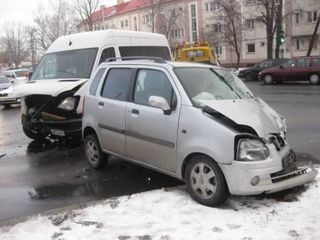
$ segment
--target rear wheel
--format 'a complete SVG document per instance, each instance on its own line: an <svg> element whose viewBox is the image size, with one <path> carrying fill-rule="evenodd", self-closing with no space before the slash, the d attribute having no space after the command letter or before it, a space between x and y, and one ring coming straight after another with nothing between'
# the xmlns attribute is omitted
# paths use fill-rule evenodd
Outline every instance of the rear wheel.
<svg viewBox="0 0 320 240"><path fill-rule="evenodd" d="M228 188L224 177L217 163L208 157L203 155L197 155L191 159L187 166L185 176L186 183L187 189L191 197L198 202L205 205L210 206L215 206L224 202L227 198L229 194Z"/></svg>
<svg viewBox="0 0 320 240"><path fill-rule="evenodd" d="M309 80L310 84L314 85L319 83L320 82L320 78L318 74L312 74L311 76L310 74Z"/></svg>
<svg viewBox="0 0 320 240"><path fill-rule="evenodd" d="M264 79L264 84L272 84L273 83L273 79L272 75L268 74L264 76L263 81Z"/></svg>
<svg viewBox="0 0 320 240"><path fill-rule="evenodd" d="M97 136L95 134L91 134L85 137L85 148L87 159L89 164L92 168L99 169L106 165L108 160L108 155L102 152Z"/></svg>

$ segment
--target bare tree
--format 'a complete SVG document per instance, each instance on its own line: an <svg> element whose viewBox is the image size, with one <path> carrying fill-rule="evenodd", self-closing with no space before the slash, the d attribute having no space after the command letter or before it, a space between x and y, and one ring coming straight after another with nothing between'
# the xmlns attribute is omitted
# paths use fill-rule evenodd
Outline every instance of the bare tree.
<svg viewBox="0 0 320 240"><path fill-rule="evenodd" d="M316 23L314 31L310 42L307 54L307 56L310 56L312 51L313 45L314 47L314 42L315 42L318 30L320 23L320 16L319 14L317 21L317 23Z"/></svg>
<svg viewBox="0 0 320 240"><path fill-rule="evenodd" d="M183 19L185 12L182 7L177 7L179 8L171 9L166 9L165 12L161 13L161 16L159 13L159 18L157 23L159 30L159 32L165 35L169 41L170 42L172 41L171 34L172 30L183 29Z"/></svg>
<svg viewBox="0 0 320 240"><path fill-rule="evenodd" d="M88 31L93 31L94 29L94 23L95 19L93 18L93 14L97 9L100 4L100 0L73 0L73 6L75 11L80 19L81 24L83 24L85 30ZM101 21L102 22L103 18Z"/></svg>
<svg viewBox="0 0 320 240"><path fill-rule="evenodd" d="M28 54L30 58L30 60L32 64L33 65L37 63L37 49L38 51L37 44L36 31L37 31L35 27L28 26L26 27L25 28L26 42L28 46Z"/></svg>
<svg viewBox="0 0 320 240"><path fill-rule="evenodd" d="M20 63L26 59L27 55L26 47L25 42L25 38L21 24L16 25L18 24L11 23L13 24L8 24L4 27L4 31L3 36L1 39L1 44L2 44L5 51L6 56L9 61L11 65L13 64L15 68L22 64Z"/></svg>
<svg viewBox="0 0 320 240"><path fill-rule="evenodd" d="M236 67L238 68L240 63L241 49L242 22L239 2L235 0L216 0L217 7L216 11L211 19L213 23L208 29L206 33L207 37L215 44L222 42L226 43L235 53L237 58Z"/></svg>
<svg viewBox="0 0 320 240"><path fill-rule="evenodd" d="M72 12L71 5L70 6L66 0L60 0L56 1L52 1L50 4L51 11L50 14L45 12L43 5L40 5L38 9L38 14L35 16L34 21L36 26L37 34L37 40L39 44L44 51L49 47L54 40L61 36L70 34L76 31L75 24L75 18Z"/></svg>

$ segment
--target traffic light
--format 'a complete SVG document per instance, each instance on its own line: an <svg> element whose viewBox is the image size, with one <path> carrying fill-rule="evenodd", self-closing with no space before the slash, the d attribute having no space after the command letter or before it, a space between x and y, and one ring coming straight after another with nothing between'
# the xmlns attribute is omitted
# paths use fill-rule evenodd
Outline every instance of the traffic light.
<svg viewBox="0 0 320 240"><path fill-rule="evenodd" d="M285 35L284 31L281 31L279 35L279 41L280 45L283 45L285 42Z"/></svg>

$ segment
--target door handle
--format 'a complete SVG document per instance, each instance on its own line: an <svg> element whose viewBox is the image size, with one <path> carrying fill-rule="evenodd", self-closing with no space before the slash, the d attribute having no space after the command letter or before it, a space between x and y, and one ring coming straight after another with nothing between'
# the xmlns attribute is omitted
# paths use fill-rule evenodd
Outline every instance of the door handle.
<svg viewBox="0 0 320 240"><path fill-rule="evenodd" d="M139 115L139 110L135 109L132 109L131 112L133 114Z"/></svg>
<svg viewBox="0 0 320 240"><path fill-rule="evenodd" d="M103 102L99 102L98 105L99 108L101 108L105 105L104 104Z"/></svg>

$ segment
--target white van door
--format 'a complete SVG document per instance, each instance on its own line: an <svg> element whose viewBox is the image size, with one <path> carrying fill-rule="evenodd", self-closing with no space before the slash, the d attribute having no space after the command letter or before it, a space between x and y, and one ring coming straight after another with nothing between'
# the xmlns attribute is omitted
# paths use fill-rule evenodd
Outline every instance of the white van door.
<svg viewBox="0 0 320 240"><path fill-rule="evenodd" d="M176 154L177 132L180 108L178 107L169 114L165 114L161 109L149 106L148 100L150 96L160 96L167 100L168 104L178 106L178 104L172 104L173 102L177 102L175 93L167 75L162 70L148 69L139 69L136 75L136 81L134 89L132 102L128 103L127 107L126 128L126 151L129 158L141 161L149 165L174 172L176 163Z"/></svg>

